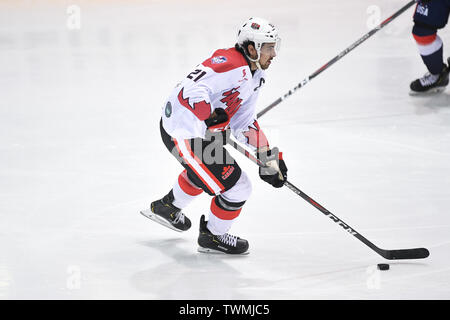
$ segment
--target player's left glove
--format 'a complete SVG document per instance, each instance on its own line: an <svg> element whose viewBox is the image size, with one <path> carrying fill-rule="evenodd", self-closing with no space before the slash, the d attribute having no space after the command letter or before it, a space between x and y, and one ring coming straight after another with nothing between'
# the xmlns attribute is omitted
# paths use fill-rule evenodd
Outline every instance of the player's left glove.
<svg viewBox="0 0 450 320"><path fill-rule="evenodd" d="M257 153L257 157L267 166L265 167L259 167L259 174L261 179L270 184L276 188L282 187L287 179L287 172L288 170L284 161L282 158L282 153L275 147L266 151Z"/></svg>
<svg viewBox="0 0 450 320"><path fill-rule="evenodd" d="M221 108L216 108L209 118L205 120L205 123L208 129L212 132L218 132L226 130L229 126L230 118L226 110L225 110Z"/></svg>

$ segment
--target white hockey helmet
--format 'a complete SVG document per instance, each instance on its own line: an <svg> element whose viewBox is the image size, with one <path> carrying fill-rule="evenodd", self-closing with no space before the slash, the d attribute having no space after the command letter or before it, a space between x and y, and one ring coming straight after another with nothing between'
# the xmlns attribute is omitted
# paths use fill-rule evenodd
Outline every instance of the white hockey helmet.
<svg viewBox="0 0 450 320"><path fill-rule="evenodd" d="M244 51L249 59L250 60L257 63L259 68L259 64L258 62L260 57L261 49L264 43L275 43L275 53L279 50L281 40L278 35L278 31L275 26L265 19L256 17L253 17L244 22L244 23L239 29L237 37L237 42L240 47L244 49ZM251 41L255 44L255 48L258 54L257 59L251 59L248 55L247 49L242 47L246 41Z"/></svg>

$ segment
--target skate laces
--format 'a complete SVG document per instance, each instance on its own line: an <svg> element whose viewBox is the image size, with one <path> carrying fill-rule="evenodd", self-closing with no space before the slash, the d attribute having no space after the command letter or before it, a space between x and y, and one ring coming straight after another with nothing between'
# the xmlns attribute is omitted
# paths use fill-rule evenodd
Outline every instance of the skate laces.
<svg viewBox="0 0 450 320"><path fill-rule="evenodd" d="M238 237L236 236L231 235L227 233L219 236L217 236L220 241L228 245L236 247L237 243L237 241Z"/></svg>
<svg viewBox="0 0 450 320"><path fill-rule="evenodd" d="M183 223L184 225L185 221L185 215L180 211L175 214L175 220L174 218L173 223L175 223L175 224L179 222Z"/></svg>
<svg viewBox="0 0 450 320"><path fill-rule="evenodd" d="M424 86L428 86L432 85L439 79L439 75L434 75L428 72L421 78L420 79L420 83Z"/></svg>

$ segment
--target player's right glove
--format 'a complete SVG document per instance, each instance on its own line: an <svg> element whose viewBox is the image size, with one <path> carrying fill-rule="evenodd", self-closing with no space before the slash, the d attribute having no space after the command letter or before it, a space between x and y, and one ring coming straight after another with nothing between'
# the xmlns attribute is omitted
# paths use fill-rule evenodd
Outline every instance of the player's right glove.
<svg viewBox="0 0 450 320"><path fill-rule="evenodd" d="M287 179L287 168L283 159L282 158L282 154L277 147L262 152L258 152L257 155L258 159L262 161L262 162L267 167L259 167L259 173L261 179L270 184L276 188L282 187Z"/></svg>
<svg viewBox="0 0 450 320"><path fill-rule="evenodd" d="M220 108L216 108L209 118L205 120L205 123L208 129L212 132L218 132L226 130L229 126L230 118L228 114L224 109Z"/></svg>

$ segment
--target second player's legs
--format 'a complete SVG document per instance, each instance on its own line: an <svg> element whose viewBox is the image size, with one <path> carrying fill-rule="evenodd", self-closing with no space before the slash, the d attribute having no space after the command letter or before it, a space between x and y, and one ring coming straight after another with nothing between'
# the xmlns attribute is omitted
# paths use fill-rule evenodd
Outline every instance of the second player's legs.
<svg viewBox="0 0 450 320"><path fill-rule="evenodd" d="M444 68L443 49L443 44L442 40L437 33L439 28L440 29L444 28L448 22L450 10L450 1L446 0L440 0L424 3L418 3L414 16L414 24L412 32L413 36L417 43L420 55L429 72L434 75L438 75Z"/></svg>

